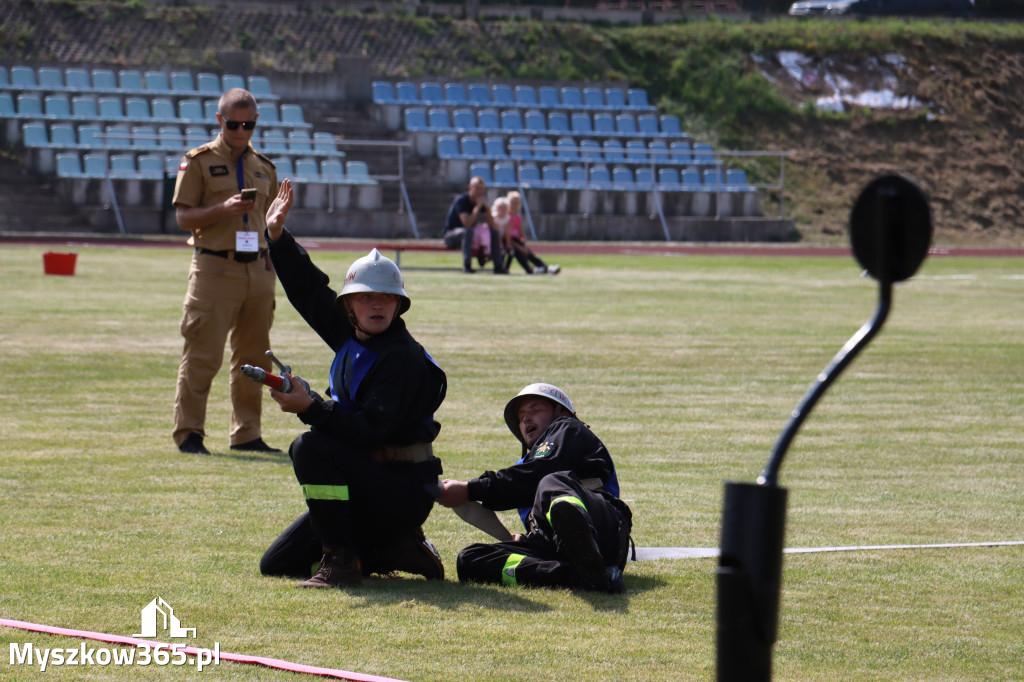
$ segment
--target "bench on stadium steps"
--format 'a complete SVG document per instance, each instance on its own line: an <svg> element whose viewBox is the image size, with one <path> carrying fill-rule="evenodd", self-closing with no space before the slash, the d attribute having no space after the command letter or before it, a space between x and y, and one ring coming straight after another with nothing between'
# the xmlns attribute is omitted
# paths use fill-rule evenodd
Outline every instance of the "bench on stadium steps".
<svg viewBox="0 0 1024 682"><path fill-rule="evenodd" d="M405 251L432 252L446 252L455 254L461 256L461 251L450 249L444 245L444 243L438 240L423 240L421 241L395 242L384 244L379 244L375 247L383 253L394 251L394 263L401 269L401 254ZM460 267L451 269L462 269Z"/></svg>

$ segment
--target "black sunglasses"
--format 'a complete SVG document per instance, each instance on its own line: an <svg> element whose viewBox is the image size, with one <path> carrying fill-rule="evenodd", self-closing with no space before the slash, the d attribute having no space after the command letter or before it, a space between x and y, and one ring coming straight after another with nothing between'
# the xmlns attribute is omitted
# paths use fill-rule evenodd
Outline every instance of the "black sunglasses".
<svg viewBox="0 0 1024 682"><path fill-rule="evenodd" d="M250 131L254 129L257 122L254 120L242 121L224 120L224 124L227 129L233 131L237 130L241 126L246 131Z"/></svg>

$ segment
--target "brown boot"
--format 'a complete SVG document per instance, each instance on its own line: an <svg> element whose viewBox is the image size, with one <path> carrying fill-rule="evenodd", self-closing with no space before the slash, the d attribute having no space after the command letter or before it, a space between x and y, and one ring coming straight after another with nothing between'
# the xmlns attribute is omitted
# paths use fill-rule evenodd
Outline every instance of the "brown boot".
<svg viewBox="0 0 1024 682"><path fill-rule="evenodd" d="M302 588L315 588L348 587L358 586L361 582L362 576L360 564L354 553L348 552L333 552L327 549L315 574L308 580L298 583L295 587Z"/></svg>
<svg viewBox="0 0 1024 682"><path fill-rule="evenodd" d="M383 574L399 571L421 575L429 579L444 580L444 567L439 552L426 538L421 527L399 538L377 546L376 551L376 561L373 567L373 572Z"/></svg>

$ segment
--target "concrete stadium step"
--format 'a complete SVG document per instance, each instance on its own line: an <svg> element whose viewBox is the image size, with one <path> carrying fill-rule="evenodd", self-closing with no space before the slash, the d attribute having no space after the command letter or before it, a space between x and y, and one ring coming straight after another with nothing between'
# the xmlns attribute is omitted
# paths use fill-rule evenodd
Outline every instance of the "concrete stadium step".
<svg viewBox="0 0 1024 682"><path fill-rule="evenodd" d="M16 232L77 232L92 231L86 218L77 207L66 203L58 196L52 178L42 178L26 175L20 163L9 158L0 157L0 204L4 205L3 229Z"/></svg>

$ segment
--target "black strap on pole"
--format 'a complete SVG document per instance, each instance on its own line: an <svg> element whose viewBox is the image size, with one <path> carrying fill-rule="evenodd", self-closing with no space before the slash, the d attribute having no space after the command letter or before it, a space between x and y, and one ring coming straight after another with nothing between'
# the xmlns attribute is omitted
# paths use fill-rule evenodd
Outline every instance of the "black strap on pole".
<svg viewBox="0 0 1024 682"><path fill-rule="evenodd" d="M795 435L825 391L881 329L891 308L893 283L910 278L925 259L932 233L930 214L926 198L918 187L901 176L890 174L876 179L864 189L852 209L850 224L851 245L858 263L879 282L879 302L874 316L850 338L810 388L784 428L756 485L727 481L724 495L721 548L717 577L717 627L716 672L719 681L742 681L771 680L771 651L777 635L787 490L778 486L778 477L783 459Z"/></svg>

